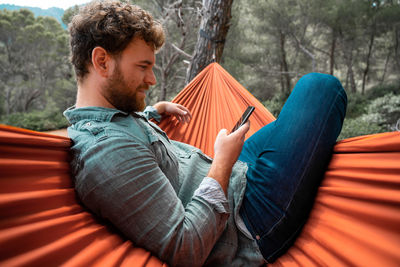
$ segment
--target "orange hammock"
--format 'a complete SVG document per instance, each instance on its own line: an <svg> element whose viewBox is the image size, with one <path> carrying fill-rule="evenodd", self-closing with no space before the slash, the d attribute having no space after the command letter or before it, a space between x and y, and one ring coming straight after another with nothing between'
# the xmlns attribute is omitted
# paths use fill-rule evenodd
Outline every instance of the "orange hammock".
<svg viewBox="0 0 400 267"><path fill-rule="evenodd" d="M129 241L120 236L117 231L94 217L77 202L69 173L68 156L70 142L68 138L0 125L0 266L167 266L144 249L136 247ZM273 264L277 266L346 266L350 265L367 266L400 266L400 132L392 132L346 139L338 143L324 180L320 187L312 213L302 233L290 250ZM197 146L211 156L214 138L219 129L223 127L230 129L248 104L256 105L257 110L251 119L251 131L255 131L265 123L275 118L219 65L212 64L196 77L174 100L191 108L194 118L190 124L177 128L174 121L163 121L161 125L172 139L181 140Z"/></svg>

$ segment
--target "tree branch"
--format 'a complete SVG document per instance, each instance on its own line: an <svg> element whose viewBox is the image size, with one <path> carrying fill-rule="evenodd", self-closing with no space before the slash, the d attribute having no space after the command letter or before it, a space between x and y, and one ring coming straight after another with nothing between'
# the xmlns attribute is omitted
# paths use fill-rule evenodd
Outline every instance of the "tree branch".
<svg viewBox="0 0 400 267"><path fill-rule="evenodd" d="M191 60L193 57L193 56L180 49L180 48L175 45L171 43L171 46L178 52L182 55Z"/></svg>

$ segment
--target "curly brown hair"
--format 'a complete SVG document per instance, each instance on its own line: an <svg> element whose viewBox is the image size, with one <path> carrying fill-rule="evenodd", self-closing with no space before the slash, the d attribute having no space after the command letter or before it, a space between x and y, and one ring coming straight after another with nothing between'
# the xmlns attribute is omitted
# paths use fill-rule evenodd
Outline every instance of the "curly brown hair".
<svg viewBox="0 0 400 267"><path fill-rule="evenodd" d="M91 58L92 50L99 45L112 55L117 56L121 54L133 38L137 37L142 39L148 44L154 47L155 51L161 48L164 43L165 38L163 29L160 23L154 19L149 13L137 6L117 1L94 1L82 7L77 15L74 16L70 24L68 25L70 37L71 61L74 67L78 81L84 78L88 72L88 66L91 62Z"/></svg>

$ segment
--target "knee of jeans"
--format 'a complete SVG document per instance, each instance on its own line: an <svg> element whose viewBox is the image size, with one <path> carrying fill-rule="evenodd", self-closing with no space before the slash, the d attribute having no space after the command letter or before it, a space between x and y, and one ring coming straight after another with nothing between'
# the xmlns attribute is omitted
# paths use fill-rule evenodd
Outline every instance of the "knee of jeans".
<svg viewBox="0 0 400 267"><path fill-rule="evenodd" d="M344 107L345 109L347 105L347 95L339 79L334 76L328 74L320 73L310 73L303 76L299 81L308 83L312 83L307 88L318 91L314 93L319 93L324 92L328 96L330 94L336 98L336 95L339 95L339 101L343 101Z"/></svg>

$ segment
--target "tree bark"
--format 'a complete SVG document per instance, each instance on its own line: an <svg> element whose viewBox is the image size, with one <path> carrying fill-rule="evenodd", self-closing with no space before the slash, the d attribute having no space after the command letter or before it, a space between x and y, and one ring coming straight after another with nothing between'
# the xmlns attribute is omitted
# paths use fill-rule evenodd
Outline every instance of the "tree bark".
<svg viewBox="0 0 400 267"><path fill-rule="evenodd" d="M284 92L282 93L286 93L290 92L291 88L291 84L289 70L287 61L286 56L285 43L286 37L284 33L282 31L280 34L280 46L281 60L281 64L283 71L283 75L285 79L285 82L286 88L284 88Z"/></svg>
<svg viewBox="0 0 400 267"><path fill-rule="evenodd" d="M335 56L336 43L336 39L337 39L335 31L333 31L332 36L331 46L330 53L330 74L333 75L334 75Z"/></svg>
<svg viewBox="0 0 400 267"><path fill-rule="evenodd" d="M339 32L344 56L347 67L346 87L348 87L347 85L348 81L350 82L351 92L355 93L357 91L355 81L353 69L353 51L354 41L352 40L345 40L345 39L342 32L340 30Z"/></svg>
<svg viewBox="0 0 400 267"><path fill-rule="evenodd" d="M167 90L166 79L166 75L164 71L161 71L161 79L160 90L159 101L165 101L166 99Z"/></svg>
<svg viewBox="0 0 400 267"><path fill-rule="evenodd" d="M399 53L400 41L400 27L395 27L394 31L395 37L394 51L395 57L395 64L397 67L398 71L400 71L400 57Z"/></svg>
<svg viewBox="0 0 400 267"><path fill-rule="evenodd" d="M392 51L393 50L389 50L388 54L387 54L385 62L384 69L380 82L380 84L383 84L385 79L386 74L388 65Z"/></svg>
<svg viewBox="0 0 400 267"><path fill-rule="evenodd" d="M352 55L353 53L352 49L346 49L345 47L345 57L346 63L348 70L348 76L350 84L351 90L351 92L355 93L357 91L356 88L355 80L354 76L353 67Z"/></svg>
<svg viewBox="0 0 400 267"><path fill-rule="evenodd" d="M203 0L202 17L200 28L193 58L189 67L186 78L186 83L188 83L202 70L213 61L220 62L222 56L226 38L230 25L232 0Z"/></svg>
<svg viewBox="0 0 400 267"><path fill-rule="evenodd" d="M365 90L365 85L367 76L369 71L370 59L372 52L373 45L375 37L375 31L373 30L370 37L370 40L368 48L368 52L366 60L366 66L363 73L362 88L362 94L364 94Z"/></svg>

